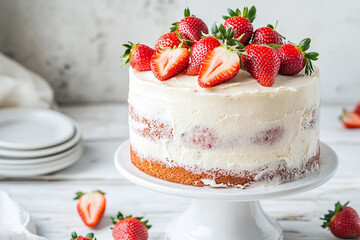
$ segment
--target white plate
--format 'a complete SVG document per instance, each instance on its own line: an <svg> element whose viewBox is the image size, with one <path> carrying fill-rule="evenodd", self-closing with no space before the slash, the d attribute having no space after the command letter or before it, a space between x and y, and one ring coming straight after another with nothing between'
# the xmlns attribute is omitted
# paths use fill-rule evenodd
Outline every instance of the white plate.
<svg viewBox="0 0 360 240"><path fill-rule="evenodd" d="M0 165L0 171L15 170L34 170L44 168L49 168L55 166L60 165L64 162L68 161L70 159L74 156L76 156L82 153L82 151L83 147L81 141L76 147L76 151L74 151L69 155L63 157L49 162L37 163L37 164L17 165Z"/></svg>
<svg viewBox="0 0 360 240"><path fill-rule="evenodd" d="M83 151L82 150L78 152L78 153L70 155L71 156L66 157L60 161L55 163L56 164L50 163L46 163L41 166L43 167L38 167L34 169L23 169L11 170L7 170L0 168L0 176L5 177L30 177L34 176L47 174L61 170L70 166L76 162L78 160L79 160L82 155Z"/></svg>
<svg viewBox="0 0 360 240"><path fill-rule="evenodd" d="M0 147L4 148L22 150L33 150L51 147L62 143L74 136L75 131L72 120L63 114L48 109L32 108L7 108L9 109L0 110Z"/></svg>
<svg viewBox="0 0 360 240"><path fill-rule="evenodd" d="M73 123L73 124L75 128L75 136L66 142L63 143L59 145L48 148L41 149L37 150L31 150L23 151L7 149L1 149L0 147L0 158L25 158L23 159L32 158L36 158L43 157L56 154L67 150L75 145L80 141L81 137L81 132L79 128L76 124L77 123Z"/></svg>
<svg viewBox="0 0 360 240"><path fill-rule="evenodd" d="M18 167L30 165L33 166L44 163L51 162L62 159L77 152L81 150L82 146L81 141L80 141L73 147L65 151L58 154L52 155L45 157L38 158L24 159L4 159L0 158L0 169L13 166Z"/></svg>
<svg viewBox="0 0 360 240"><path fill-rule="evenodd" d="M297 180L272 186L262 187L255 187L242 190L238 188L222 188L200 187L192 186L166 181L149 175L139 170L131 163L129 150L130 148L130 143L128 139L118 149L115 155L115 165L120 174L129 180L141 186L163 193L192 198L221 200L238 201L251 201L277 197L285 196L310 190L315 188L325 183L335 174L338 164L338 158L334 151L328 146L321 142L320 145L320 171L315 172Z"/></svg>

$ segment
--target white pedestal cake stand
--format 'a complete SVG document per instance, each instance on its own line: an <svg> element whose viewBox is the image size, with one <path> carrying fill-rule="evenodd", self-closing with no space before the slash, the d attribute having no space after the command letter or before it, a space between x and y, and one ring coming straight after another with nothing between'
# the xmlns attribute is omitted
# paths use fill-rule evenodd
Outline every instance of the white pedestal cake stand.
<svg viewBox="0 0 360 240"><path fill-rule="evenodd" d="M251 188L243 190L235 188L221 188L199 187L184 185L163 180L153 177L140 171L131 162L130 157L129 140L120 146L115 155L115 165L118 171L127 179L141 186L163 193L192 198L193 200L189 208L170 223L167 229L167 239L172 240L265 240L283 239L282 234L282 229L276 221L265 214L260 205L259 200L292 195L316 188L323 184L332 178L336 171L338 164L338 160L336 154L330 147L323 143L320 144L320 171L309 175L296 181L281 184L274 186Z"/></svg>

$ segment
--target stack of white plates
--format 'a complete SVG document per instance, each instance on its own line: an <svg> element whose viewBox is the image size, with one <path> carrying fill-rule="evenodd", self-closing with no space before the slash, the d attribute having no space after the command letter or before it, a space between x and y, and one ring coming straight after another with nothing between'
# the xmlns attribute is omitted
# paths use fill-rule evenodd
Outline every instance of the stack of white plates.
<svg viewBox="0 0 360 240"><path fill-rule="evenodd" d="M66 116L57 112L48 109L28 108L9 108L0 111L0 176L11 177L27 177L45 174L57 171L65 168L76 162L81 156L83 151L80 130L74 121Z"/></svg>

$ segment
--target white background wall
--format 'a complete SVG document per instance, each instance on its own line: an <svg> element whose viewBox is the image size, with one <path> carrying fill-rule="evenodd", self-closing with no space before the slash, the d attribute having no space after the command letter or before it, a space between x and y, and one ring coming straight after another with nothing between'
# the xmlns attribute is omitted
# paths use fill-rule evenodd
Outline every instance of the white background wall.
<svg viewBox="0 0 360 240"><path fill-rule="evenodd" d="M253 26L257 28L279 20L278 31L292 41L297 42L306 37L311 37L312 41L311 49L320 52L320 59L317 64L321 68L322 80L322 100L326 103L353 103L360 100L360 51L359 47L360 33L360 0L304 0L300 1L290 0L255 1L213 0L74 0L0 0L0 50L46 78L55 89L57 99L60 103L125 101L127 97L127 89L128 83L127 68L121 68L120 57L124 49L121 44L128 40L142 42L152 46L158 37L167 31L172 22L179 20L183 15L183 9L187 6L210 26L214 22L222 23L222 15L226 14L226 8L241 8L245 5L256 5L258 12Z"/></svg>

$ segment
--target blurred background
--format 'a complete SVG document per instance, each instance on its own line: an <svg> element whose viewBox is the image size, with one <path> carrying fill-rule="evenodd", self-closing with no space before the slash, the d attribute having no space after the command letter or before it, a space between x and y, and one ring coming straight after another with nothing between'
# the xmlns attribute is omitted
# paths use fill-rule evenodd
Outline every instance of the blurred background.
<svg viewBox="0 0 360 240"><path fill-rule="evenodd" d="M233 8L256 5L257 9L257 17L253 24L255 29L280 20L277 30L289 40L297 43L305 37L310 37L312 41L310 50L320 52L320 60L316 63L320 68L322 77L322 103L352 104L358 100L360 89L358 67L360 60L360 52L356 44L360 36L360 1L356 0L305 0L241 1L227 0L217 1L199 0L195 1L183 0L94 0L88 1L58 0L0 0L0 52L16 60L46 79L55 91L56 101L61 104L80 103L124 102L127 98L128 82L128 68L121 68L120 57L125 49L120 45L127 41L142 42L152 47L158 37L169 30L170 24L182 18L184 7L189 6L192 13L201 18L210 26L213 22L222 23L221 15L226 15L227 7Z"/></svg>

